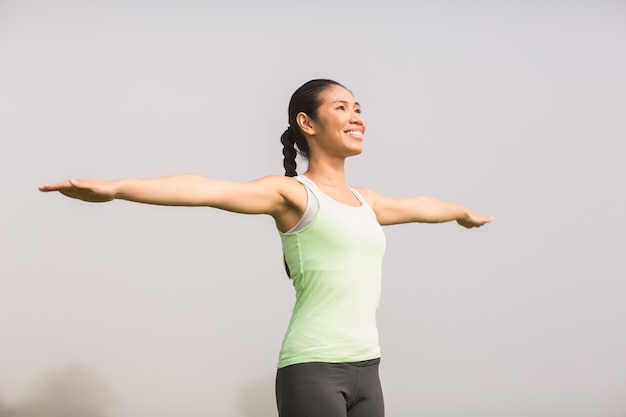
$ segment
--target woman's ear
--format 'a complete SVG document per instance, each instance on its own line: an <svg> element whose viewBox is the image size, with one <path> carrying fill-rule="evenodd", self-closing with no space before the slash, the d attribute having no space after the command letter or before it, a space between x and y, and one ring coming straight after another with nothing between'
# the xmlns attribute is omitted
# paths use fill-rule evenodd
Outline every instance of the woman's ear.
<svg viewBox="0 0 626 417"><path fill-rule="evenodd" d="M315 134L315 128L313 120L304 112L299 112L296 117L296 121L302 132L305 134L312 136Z"/></svg>

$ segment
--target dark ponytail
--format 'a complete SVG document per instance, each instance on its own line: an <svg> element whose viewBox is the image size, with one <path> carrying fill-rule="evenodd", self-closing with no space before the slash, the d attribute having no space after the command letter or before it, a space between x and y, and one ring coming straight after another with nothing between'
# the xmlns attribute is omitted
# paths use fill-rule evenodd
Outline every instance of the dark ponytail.
<svg viewBox="0 0 626 417"><path fill-rule="evenodd" d="M285 176L293 177L298 175L296 169L297 167L296 158L298 154L303 158L308 160L310 155L309 145L304 136L297 123L296 118L299 113L306 113L312 120L317 120L319 107L322 103L321 95L325 90L334 85L344 87L339 83L331 80L323 79L316 79L306 83L296 90L291 97L288 109L288 120L289 126L281 136L281 142L283 146L283 164L285 171ZM289 278L291 278L291 274L285 257L283 257L285 270Z"/></svg>
<svg viewBox="0 0 626 417"><path fill-rule="evenodd" d="M293 130L290 125L286 130L281 136L281 142L283 145L283 165L285 169L285 176L292 177L297 176L296 166L297 168L296 160L297 152L295 148L295 142L294 137Z"/></svg>

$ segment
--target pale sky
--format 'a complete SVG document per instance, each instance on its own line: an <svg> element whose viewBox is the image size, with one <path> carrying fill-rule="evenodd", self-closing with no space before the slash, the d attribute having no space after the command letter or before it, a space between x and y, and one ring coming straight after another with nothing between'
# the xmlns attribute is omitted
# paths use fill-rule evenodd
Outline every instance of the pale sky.
<svg viewBox="0 0 626 417"><path fill-rule="evenodd" d="M165 208L123 202L88 204L36 191L40 184L74 178L146 177L185 173L242 181L283 172L280 136L287 126L287 103L293 91L311 78L332 78L346 85L361 104L368 126L364 154L347 162L349 183L394 196L429 195L497 217L491 225L470 231L453 224L386 227L387 243L379 324L382 351L381 374L388 416L618 417L626 414L626 269L624 265L626 196L626 3L617 1L545 2L368 2L138 1L5 0L0 5L0 180L3 193L0 230L0 400L11 403L23 398L44 373L75 363L90 368L106 382L115 395L115 417L182 416L276 417L273 386L278 352L293 303L294 291L283 270L279 237L270 217L237 215L206 208Z"/></svg>

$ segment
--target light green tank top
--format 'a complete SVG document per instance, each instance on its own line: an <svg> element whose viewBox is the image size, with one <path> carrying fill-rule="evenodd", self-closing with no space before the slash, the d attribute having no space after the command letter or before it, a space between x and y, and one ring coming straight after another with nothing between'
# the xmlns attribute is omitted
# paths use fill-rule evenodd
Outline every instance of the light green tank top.
<svg viewBox="0 0 626 417"><path fill-rule="evenodd" d="M373 211L358 192L352 190L361 203L361 207L353 207L338 202L319 190L313 182L304 177L296 177L319 202L318 213L312 222L302 229L292 233L280 233L284 252L296 292L296 300L291 319L281 348L278 367L307 362L329 362L333 363L359 361L377 358L380 354L376 321L380 295L382 261L385 247L385 237Z"/></svg>

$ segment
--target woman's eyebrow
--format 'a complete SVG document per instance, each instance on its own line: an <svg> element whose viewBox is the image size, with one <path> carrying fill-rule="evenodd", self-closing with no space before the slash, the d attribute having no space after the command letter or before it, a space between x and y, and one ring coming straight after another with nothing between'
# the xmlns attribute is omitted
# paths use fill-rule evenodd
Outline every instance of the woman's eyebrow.
<svg viewBox="0 0 626 417"><path fill-rule="evenodd" d="M337 100L333 102L333 104L338 103L343 103L347 105L350 104L348 101L344 100ZM355 101L354 104L354 106L361 106L360 103Z"/></svg>

